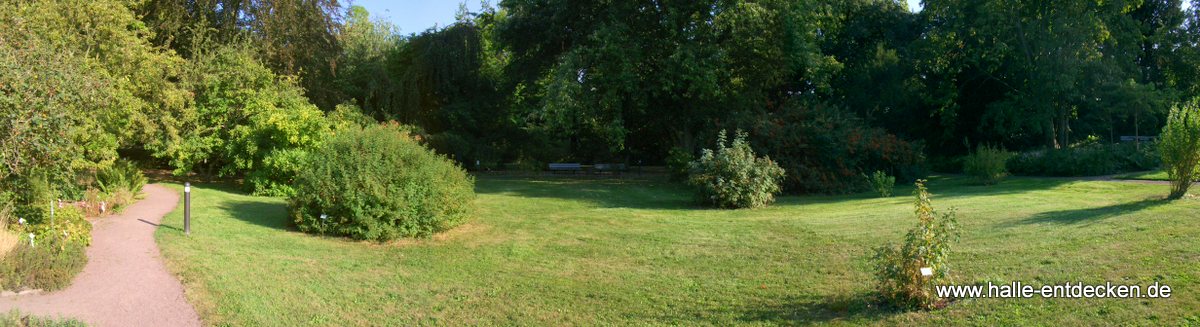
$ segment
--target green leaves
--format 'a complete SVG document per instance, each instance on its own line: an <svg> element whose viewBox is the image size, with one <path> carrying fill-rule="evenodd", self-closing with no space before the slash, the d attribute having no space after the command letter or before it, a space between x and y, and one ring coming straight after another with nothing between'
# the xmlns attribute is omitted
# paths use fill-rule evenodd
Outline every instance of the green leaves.
<svg viewBox="0 0 1200 327"><path fill-rule="evenodd" d="M739 131L732 143L726 143L726 134L723 129L718 135L717 150L705 149L700 157L690 164L689 184L696 189L698 197L702 203L728 209L764 207L774 202L774 195L781 191L780 182L786 172L768 157L756 157L746 140L747 134Z"/></svg>
<svg viewBox="0 0 1200 327"><path fill-rule="evenodd" d="M951 252L951 245L959 240L960 234L954 209L944 214L938 214L931 205L930 196L923 180L917 180L914 192L914 212L919 224L907 232L904 243L898 247L890 245L878 248L872 260L874 265L880 295L889 303L900 307L930 309L935 308L941 300L934 291L934 286L947 284L952 281L948 259ZM920 268L931 268L933 276L922 276Z"/></svg>
<svg viewBox="0 0 1200 327"><path fill-rule="evenodd" d="M1171 182L1172 187L1168 199L1179 199L1185 195L1192 183L1196 180L1200 166L1200 98L1196 98L1190 101L1180 104L1171 109L1167 122L1162 131L1157 147Z"/></svg>

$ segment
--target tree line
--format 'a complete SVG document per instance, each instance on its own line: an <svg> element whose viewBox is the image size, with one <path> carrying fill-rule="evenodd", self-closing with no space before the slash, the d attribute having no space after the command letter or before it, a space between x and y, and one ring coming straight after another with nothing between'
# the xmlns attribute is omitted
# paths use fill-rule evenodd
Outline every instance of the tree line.
<svg viewBox="0 0 1200 327"><path fill-rule="evenodd" d="M1200 94L1200 11L1195 0L1187 10L1181 0L1121 1L929 0L915 13L901 0L805 0L607 1L505 0L473 12L462 7L454 23L407 35L359 7L332 0L251 1L247 0L27 0L0 3L0 109L5 114L1 178L12 180L42 169L64 180L108 164L121 155L146 157L181 173L193 172L245 177L252 190L285 193L297 158L345 125L393 120L411 126L426 144L472 168L517 163L532 167L562 161L661 164L674 153L695 155L723 129L746 131L755 148L777 160L787 172L787 190L829 191L864 172L887 170L901 176L916 175L926 157L955 157L982 143L1018 150L1069 147L1082 141L1116 142L1122 135L1153 135L1163 124L1167 107Z"/></svg>

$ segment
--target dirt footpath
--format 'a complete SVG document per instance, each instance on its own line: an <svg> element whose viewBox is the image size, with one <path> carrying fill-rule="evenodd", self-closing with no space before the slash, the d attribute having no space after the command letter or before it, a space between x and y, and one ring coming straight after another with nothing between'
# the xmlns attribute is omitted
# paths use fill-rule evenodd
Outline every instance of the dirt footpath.
<svg viewBox="0 0 1200 327"><path fill-rule="evenodd" d="M7 312L15 308L26 314L38 316L75 318L93 326L200 326L200 320L194 308L187 302L181 282L166 269L154 238L154 233L163 216L175 208L179 199L178 193L162 185L145 185L144 190L145 198L126 209L122 214L99 219L93 230L93 243L86 251L90 261L67 289L47 294L0 297L0 312Z"/></svg>

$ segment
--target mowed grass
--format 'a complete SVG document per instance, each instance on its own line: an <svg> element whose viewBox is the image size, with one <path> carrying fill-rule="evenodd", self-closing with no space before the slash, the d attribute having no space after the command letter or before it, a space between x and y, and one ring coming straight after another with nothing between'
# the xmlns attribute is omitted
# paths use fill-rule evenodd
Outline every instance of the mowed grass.
<svg viewBox="0 0 1200 327"><path fill-rule="evenodd" d="M169 215L157 235L165 257L186 285L188 297L209 325L792 325L796 324L949 325L1092 325L1099 324L1152 325L1200 324L1200 240L1200 200L1160 201L1168 186L1113 182L1018 178L993 186L973 186L958 178L936 178L929 183L938 210L957 207L964 234L951 260L962 283L1022 281L1030 284L1072 282L1170 285L1174 292L1170 299L978 299L957 301L946 309L929 312L902 312L880 307L874 300L869 258L874 247L899 240L913 224L911 187L896 190L901 196L883 199L866 195L785 197L766 209L725 211L696 208L687 190L662 181L479 178L477 189L479 216L469 224L434 239L378 244L302 234L288 227L284 200L249 196L201 186L193 188L193 236L182 235L182 208Z"/></svg>
<svg viewBox="0 0 1200 327"><path fill-rule="evenodd" d="M1141 180L1164 181L1170 181L1169 177L1166 171L1162 170L1155 170L1157 171L1140 172L1121 175L1116 176L1115 179L1134 180Z"/></svg>

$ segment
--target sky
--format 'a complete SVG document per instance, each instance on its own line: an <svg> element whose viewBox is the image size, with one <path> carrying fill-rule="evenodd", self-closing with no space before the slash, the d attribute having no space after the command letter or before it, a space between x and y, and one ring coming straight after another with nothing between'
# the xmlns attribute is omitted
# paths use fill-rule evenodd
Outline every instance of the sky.
<svg viewBox="0 0 1200 327"><path fill-rule="evenodd" d="M384 18L397 26L402 34L420 33L434 26L446 26L454 22L456 13L459 8L460 0L353 0L352 5L364 6L373 18ZM477 11L480 7L480 0L467 0L468 10Z"/></svg>
<svg viewBox="0 0 1200 327"><path fill-rule="evenodd" d="M386 19L400 28L402 34L419 33L433 26L445 26L453 22L461 0L354 0L353 4L363 6L370 12L372 17ZM906 0L910 9L915 12L921 9L921 0ZM468 10L477 11L480 7L480 0L467 0ZM1184 1L1184 8L1189 7L1189 1Z"/></svg>

